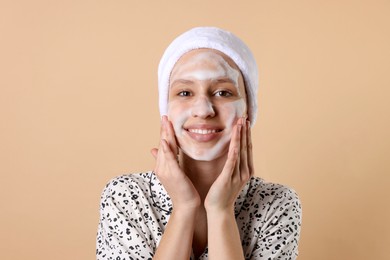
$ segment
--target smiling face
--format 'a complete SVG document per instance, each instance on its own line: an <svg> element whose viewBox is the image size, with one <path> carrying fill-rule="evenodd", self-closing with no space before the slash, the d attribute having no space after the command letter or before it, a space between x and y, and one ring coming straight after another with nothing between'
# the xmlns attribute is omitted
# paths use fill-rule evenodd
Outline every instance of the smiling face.
<svg viewBox="0 0 390 260"><path fill-rule="evenodd" d="M239 118L245 116L247 112L246 97L244 82L241 74L237 66L231 59L221 52L209 49L197 49L189 52L183 55L176 64L171 73L168 108L168 118L172 122L179 146L186 155L196 160L207 161L211 161L227 154L228 148L232 133L233 128Z"/></svg>

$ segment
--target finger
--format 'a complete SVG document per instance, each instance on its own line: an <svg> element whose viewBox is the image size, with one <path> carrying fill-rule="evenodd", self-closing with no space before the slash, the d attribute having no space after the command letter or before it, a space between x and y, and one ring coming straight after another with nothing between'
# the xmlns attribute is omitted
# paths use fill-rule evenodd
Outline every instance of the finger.
<svg viewBox="0 0 390 260"><path fill-rule="evenodd" d="M247 148L247 134L248 128L247 123L245 118L242 118L242 122L243 126L241 134L240 153L240 168L239 175L242 181L243 180L248 179L249 175L248 163Z"/></svg>
<svg viewBox="0 0 390 260"><path fill-rule="evenodd" d="M154 149L150 149L152 150L150 151L152 155L154 158L155 159L157 159L157 157L159 149L155 148L152 148Z"/></svg>
<svg viewBox="0 0 390 260"><path fill-rule="evenodd" d="M237 155L236 162L234 168L234 170L232 174L232 180L240 181L241 178L240 173L240 153L238 150Z"/></svg>
<svg viewBox="0 0 390 260"><path fill-rule="evenodd" d="M241 135L243 124L242 126L242 121L240 118L237 122L236 126L234 127L233 132L230 143L229 147L229 151L232 148L238 148L237 152L238 151L239 151L241 139Z"/></svg>
<svg viewBox="0 0 390 260"><path fill-rule="evenodd" d="M163 116L163 127L162 138L166 140L169 146L173 153L177 155L178 154L178 150L177 146L176 139L173 127L167 116Z"/></svg>
<svg viewBox="0 0 390 260"><path fill-rule="evenodd" d="M238 135L239 136L232 137L232 140L231 145L235 145L237 148L238 153L237 155L236 162L234 166L234 169L232 173L232 180L238 180L238 182L241 178L240 173L241 157L242 151L241 152L242 146L242 136L245 130L244 127L243 122L243 118L239 118L237 122L237 127L239 128Z"/></svg>
<svg viewBox="0 0 390 260"><path fill-rule="evenodd" d="M164 116L161 117L160 128L160 137L162 137L163 130L164 120Z"/></svg>
<svg viewBox="0 0 390 260"><path fill-rule="evenodd" d="M241 124L237 124L234 128L232 136L229 147L228 156L221 175L223 175L231 177L234 171L238 161L239 152L240 134L242 126Z"/></svg>
<svg viewBox="0 0 390 260"><path fill-rule="evenodd" d="M248 157L248 165L250 176L253 176L254 174L253 156L253 147L251 133L251 129L250 122L249 120L247 121L248 127L247 143L247 147L248 153L247 151Z"/></svg>
<svg viewBox="0 0 390 260"><path fill-rule="evenodd" d="M151 151L151 153L156 160L155 171L157 174L159 168L160 162L162 159L161 160L162 146L161 141L160 139L159 147L159 149L155 148L154 147ZM165 128L164 126L166 121L166 117L165 115L161 117L160 132L160 138L161 140L165 134Z"/></svg>
<svg viewBox="0 0 390 260"><path fill-rule="evenodd" d="M166 126L167 140L169 144L170 147L175 155L179 154L178 153L178 149L175 134L174 129L171 122L168 120L167 119Z"/></svg>
<svg viewBox="0 0 390 260"><path fill-rule="evenodd" d="M162 116L161 129L160 135L162 139L167 139L166 127L167 123L167 117L168 116L164 115Z"/></svg>
<svg viewBox="0 0 390 260"><path fill-rule="evenodd" d="M172 167L176 167L175 168L179 167L176 157L176 156L172 151L168 144L167 140L163 139L161 141L164 155L167 163Z"/></svg>
<svg viewBox="0 0 390 260"><path fill-rule="evenodd" d="M163 157L165 157L161 154L163 154L163 140L166 140L167 138L167 122L168 120L166 115L164 115L163 114L161 123L160 138L160 142L158 152L158 157L161 158L160 160L164 161Z"/></svg>
<svg viewBox="0 0 390 260"><path fill-rule="evenodd" d="M158 175L160 173L161 167L162 166L164 165L165 158L164 156L162 140L164 139L161 139L158 148L153 148L151 151L152 154L155 158L156 160L155 171Z"/></svg>

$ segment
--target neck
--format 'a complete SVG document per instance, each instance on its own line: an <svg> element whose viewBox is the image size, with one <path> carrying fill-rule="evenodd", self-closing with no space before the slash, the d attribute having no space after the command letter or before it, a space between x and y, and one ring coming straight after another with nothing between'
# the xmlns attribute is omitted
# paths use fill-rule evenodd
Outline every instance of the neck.
<svg viewBox="0 0 390 260"><path fill-rule="evenodd" d="M186 174L190 179L194 185L198 192L202 200L204 200L211 186L217 178L222 171L226 161L227 155L222 156L211 161L199 161L195 160L181 152L179 158L180 164L182 168Z"/></svg>

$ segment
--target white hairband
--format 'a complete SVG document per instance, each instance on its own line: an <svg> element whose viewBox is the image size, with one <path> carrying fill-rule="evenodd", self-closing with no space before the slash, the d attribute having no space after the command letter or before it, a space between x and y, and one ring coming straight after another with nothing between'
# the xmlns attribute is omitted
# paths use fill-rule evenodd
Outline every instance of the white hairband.
<svg viewBox="0 0 390 260"><path fill-rule="evenodd" d="M206 48L218 50L231 58L236 64L242 73L244 80L246 89L248 104L248 118L253 126L255 122L257 113L258 70L257 64L251 51L243 41L230 32L214 27L196 27L178 36L168 47L165 51L160 61L158 70L159 103L160 115L166 115L168 111L168 104L170 76L174 66L181 56L190 51L195 49Z"/></svg>

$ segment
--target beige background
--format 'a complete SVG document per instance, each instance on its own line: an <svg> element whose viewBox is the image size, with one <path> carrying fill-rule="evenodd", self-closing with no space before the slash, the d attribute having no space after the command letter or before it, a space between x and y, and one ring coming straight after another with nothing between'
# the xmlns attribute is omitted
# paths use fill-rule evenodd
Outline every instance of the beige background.
<svg viewBox="0 0 390 260"><path fill-rule="evenodd" d="M165 47L178 34L194 26L205 25L218 26L232 31L246 41L253 51L260 66L260 114L253 130L256 164L256 175L291 186L299 192L303 205L303 227L300 246L300 260L357 259L390 259L390 211L389 200L390 104L390 4L388 0L344 1L264 1L146 1L124 0L22 1L0 0L0 170L1 176L0 259L94 259L95 243L100 193L108 179L121 174L152 169L154 161L149 151L158 141L159 121L157 102L157 65Z"/></svg>

